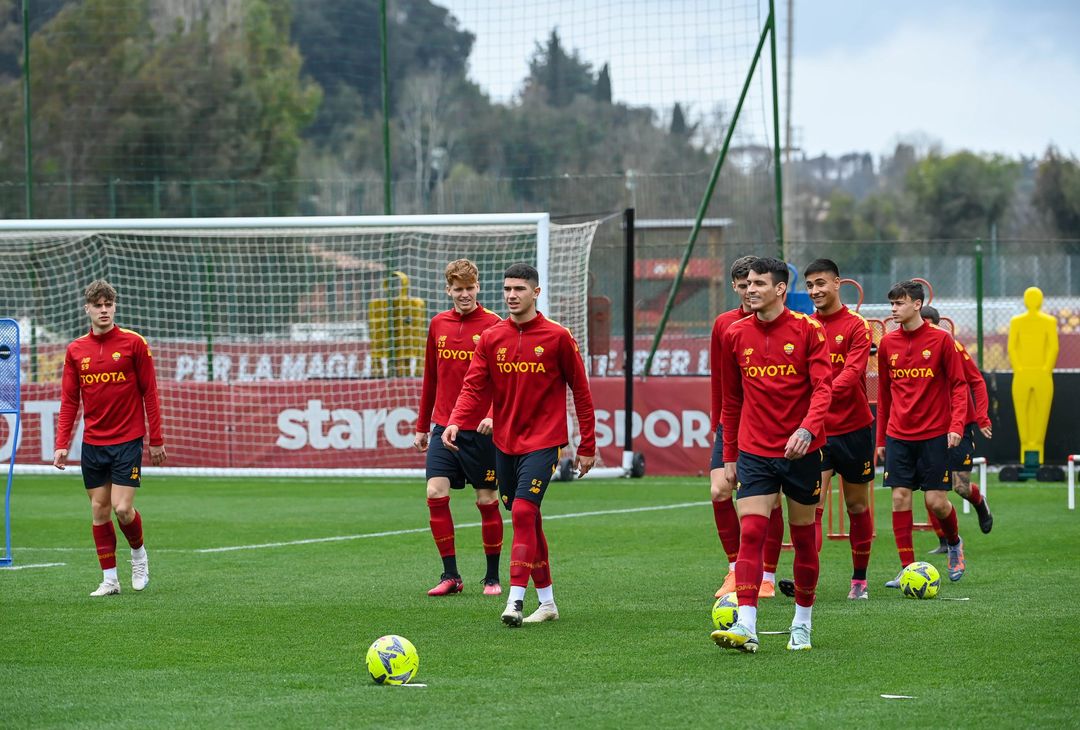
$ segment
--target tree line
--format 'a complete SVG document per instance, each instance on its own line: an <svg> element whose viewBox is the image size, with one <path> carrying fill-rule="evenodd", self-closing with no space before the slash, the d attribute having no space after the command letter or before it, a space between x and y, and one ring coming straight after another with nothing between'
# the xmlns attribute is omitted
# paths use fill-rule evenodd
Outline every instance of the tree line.
<svg viewBox="0 0 1080 730"><path fill-rule="evenodd" d="M39 217L189 214L381 213L384 154L378 0L36 0L30 26L31 132ZM683 103L664 110L616 102L619 68L595 66L564 44L556 27L534 50L513 101L496 103L468 75L468 62L476 39L448 11L430 0L394 0L389 17L389 98L394 212L477 212L542 208L560 214L615 210L633 203L647 217L692 217L729 120L725 109L694 110ZM900 143L893 154L876 161L866 154L798 159L786 171L796 180L794 232L805 238L881 240L986 236L995 227L1004 235L1080 238L1080 166L1075 158L1050 147L1039 160L936 150ZM20 218L24 159L21 2L0 0L0 182L0 215ZM774 214L771 155L737 132L734 151L740 161L725 168L708 214L735 218L744 237L769 238Z"/></svg>

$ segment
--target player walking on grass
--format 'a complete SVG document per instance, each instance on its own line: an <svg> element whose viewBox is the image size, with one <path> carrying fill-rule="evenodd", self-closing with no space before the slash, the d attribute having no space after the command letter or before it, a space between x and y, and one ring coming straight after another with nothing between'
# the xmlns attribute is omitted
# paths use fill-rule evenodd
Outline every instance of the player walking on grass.
<svg viewBox="0 0 1080 730"><path fill-rule="evenodd" d="M447 448L456 451L461 428L485 411L489 391L493 408L497 484L504 506L511 511L513 530L508 601L501 620L511 628L560 618L554 598L548 545L542 527L541 504L560 457L560 449L567 444L566 387L572 390L581 436L574 465L584 477L595 461L595 419L590 389L578 347L569 330L543 316L535 307L540 291L537 269L525 264L514 264L505 270L503 296L510 315L481 335L475 354L442 439ZM537 591L540 606L523 620L523 603L530 576Z"/></svg>
<svg viewBox="0 0 1080 730"><path fill-rule="evenodd" d="M477 507L481 514L481 534L487 565L483 591L485 595L500 595L499 564L503 539L503 528L495 486L495 449L491 436L490 395L482 405L486 411L473 420L461 423L457 451L449 451L443 445L441 436L449 418L482 332L502 320L499 316L478 305L479 282L477 266L466 258L449 262L445 269L446 291L454 307L433 317L428 330L422 391L414 446L426 455L427 500L432 534L443 563L443 570L438 584L427 592L431 596L453 595L462 591L463 582L457 568L453 517L449 506L451 489L463 489L467 481L475 488Z"/></svg>
<svg viewBox="0 0 1080 730"><path fill-rule="evenodd" d="M720 541L728 559L728 570L720 588L716 592L715 597L720 597L734 590L735 582L735 568L740 540L739 519L732 496L735 484L727 480L723 459L723 435L721 419L723 392L721 357L722 337L727 328L736 321L752 314L747 299L749 267L756 257L746 256L738 259L732 264L730 271L732 287L740 302L740 306L717 316L714 322L710 342L710 380L712 427L714 431L714 442L710 466L710 491L715 524Z"/></svg>
<svg viewBox="0 0 1080 730"><path fill-rule="evenodd" d="M965 570L963 544L958 532L956 512L947 497L951 484L948 450L960 445L968 399L961 361L950 335L921 318L925 290L919 282L905 281L895 285L888 294L893 318L901 327L883 336L878 348L879 400L877 418L877 458L885 462L885 486L892 488L893 527L901 568L914 562L912 503L912 490L923 490L927 509L940 519L948 546L948 573L951 581L961 580ZM900 574L885 586L898 589Z"/></svg>
<svg viewBox="0 0 1080 730"><path fill-rule="evenodd" d="M949 450L949 467L952 474L954 491L975 507L981 531L986 535L992 530L993 517L978 485L970 483L975 453L975 432L977 428L985 438L992 438L992 428L988 413L989 399L985 381L981 372L962 344L954 338L954 345L960 355L965 380L969 388L969 394L964 432L959 446ZM937 516L930 512L930 520L939 538L939 546L929 553L933 554L947 554L947 544L942 526ZM940 315L937 309L925 304L922 309L922 316L936 326L940 324Z"/></svg>
<svg viewBox="0 0 1080 730"><path fill-rule="evenodd" d="M822 515L827 486L835 472L838 476L849 517L849 536L853 569L848 599L868 599L866 575L873 535L872 515L869 509L874 473L874 448L873 417L866 392L866 372L871 346L871 333L867 320L845 307L840 298L840 277L837 264L829 259L817 259L808 266L803 274L807 289L816 311L814 315L824 329L832 366L832 398L825 424L827 441L822 451L822 501L817 505L815 521L815 539L819 552L822 544Z"/></svg>
<svg viewBox="0 0 1080 730"><path fill-rule="evenodd" d="M735 569L739 621L729 630L712 632L711 637L721 647L756 653L758 646L756 626L758 594L763 572L763 546L771 512L781 491L787 498L791 537L795 548L794 567L796 611L787 647L792 650L810 650L811 616L819 570L814 534L814 510L820 492L820 449L825 443L825 420L831 396L831 367L823 329L817 321L787 309L783 302L790 276L786 263L774 258L760 258L749 266L748 299L754 315L730 325L722 341L724 462L729 480L736 481L741 527L740 547Z"/></svg>
<svg viewBox="0 0 1080 730"><path fill-rule="evenodd" d="M154 366L149 345L138 333L115 326L117 292L106 280L96 280L86 287L84 310L90 321L91 331L68 345L63 369L61 403L55 440L54 466L64 470L80 404L83 410L84 429L80 460L84 485L91 504L93 537L103 576L101 585L89 595L97 597L121 593L116 565L117 538L112 520L113 511L131 548L132 589L142 591L150 581L141 516L134 506L136 489L140 486L143 444L148 422L151 464L162 465L166 458Z"/></svg>

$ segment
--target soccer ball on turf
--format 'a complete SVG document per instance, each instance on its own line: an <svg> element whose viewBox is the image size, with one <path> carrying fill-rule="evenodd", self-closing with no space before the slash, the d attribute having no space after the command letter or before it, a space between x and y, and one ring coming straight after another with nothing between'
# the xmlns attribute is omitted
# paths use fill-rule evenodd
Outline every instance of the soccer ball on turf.
<svg viewBox="0 0 1080 730"><path fill-rule="evenodd" d="M940 584L940 576L938 570L931 563L919 561L905 567L900 578L900 587L903 594L909 598L930 599L936 597Z"/></svg>
<svg viewBox="0 0 1080 730"><path fill-rule="evenodd" d="M389 635L378 638L368 649L366 657L367 668L374 681L379 684L403 685L407 683L417 675L419 660L417 651L413 644L402 636Z"/></svg>
<svg viewBox="0 0 1080 730"><path fill-rule="evenodd" d="M732 591L723 595L715 601L712 610L712 619L715 627L719 630L726 630L732 627L738 621L738 603L736 594Z"/></svg>

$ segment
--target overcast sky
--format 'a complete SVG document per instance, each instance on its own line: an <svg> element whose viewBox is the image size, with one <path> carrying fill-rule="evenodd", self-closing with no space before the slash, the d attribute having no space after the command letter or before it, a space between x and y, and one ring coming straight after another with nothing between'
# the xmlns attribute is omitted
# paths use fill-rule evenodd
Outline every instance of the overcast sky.
<svg viewBox="0 0 1080 730"><path fill-rule="evenodd" d="M794 0L793 115L796 143L809 155L867 151L877 155L890 152L899 138L938 142L948 151L962 149L1039 157L1050 143L1080 157L1080 0L905 0L901 3L848 0ZM740 85L767 3L739 0L533 0L528 2L434 0L450 9L477 37L469 73L495 100L506 101L518 91L534 48L557 23L566 48L578 48L595 67L611 62L615 98L622 102L669 107L676 101L702 113L720 101L732 107ZM748 105L746 122L762 138L771 113L759 83ZM786 0L778 0L782 84Z"/></svg>

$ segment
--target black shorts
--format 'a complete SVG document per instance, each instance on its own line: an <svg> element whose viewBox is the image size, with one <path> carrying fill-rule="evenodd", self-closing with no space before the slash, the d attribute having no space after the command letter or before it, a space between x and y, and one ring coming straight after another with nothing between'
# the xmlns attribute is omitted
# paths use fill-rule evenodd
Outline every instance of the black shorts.
<svg viewBox="0 0 1080 730"><path fill-rule="evenodd" d="M495 449L491 436L472 431L459 430L455 442L459 449L456 453L446 448L442 441L444 426L435 425L431 433L426 458L426 479L441 477L449 478L451 489L463 489L467 481L475 488L496 489Z"/></svg>
<svg viewBox="0 0 1080 730"><path fill-rule="evenodd" d="M973 466L973 459L975 455L975 436L976 428L975 424L968 424L965 428L958 446L947 450L947 463L951 472L971 473Z"/></svg>
<svg viewBox="0 0 1080 730"><path fill-rule="evenodd" d="M746 497L782 493L796 502L806 505L815 505L820 501L821 451L816 449L800 459L790 460L783 457L762 457L740 451L736 464L737 480L737 500Z"/></svg>
<svg viewBox="0 0 1080 730"><path fill-rule="evenodd" d="M951 474L948 464L947 436L944 435L924 440L904 440L886 436L885 474L884 483L885 487L901 487L925 491L942 490L947 491L951 489Z"/></svg>
<svg viewBox="0 0 1080 730"><path fill-rule="evenodd" d="M496 464L497 482L501 500L506 509L510 511L514 499L522 498L540 505L541 504L551 478L558 466L561 451L560 447L551 447L520 455L508 455L496 449Z"/></svg>
<svg viewBox="0 0 1080 730"><path fill-rule="evenodd" d="M82 444L80 462L85 489L92 489L111 484L124 486L139 487L141 482L141 464L143 452L143 437L122 443L109 445Z"/></svg>
<svg viewBox="0 0 1080 730"><path fill-rule="evenodd" d="M710 467L711 470L724 468L723 453L723 429L722 424L718 424L715 433L715 438L711 456Z"/></svg>
<svg viewBox="0 0 1080 730"><path fill-rule="evenodd" d="M835 471L847 484L864 484L874 480L873 460L874 454L874 434L871 425L864 428L844 434L828 437L826 444L822 449L822 471Z"/></svg>

